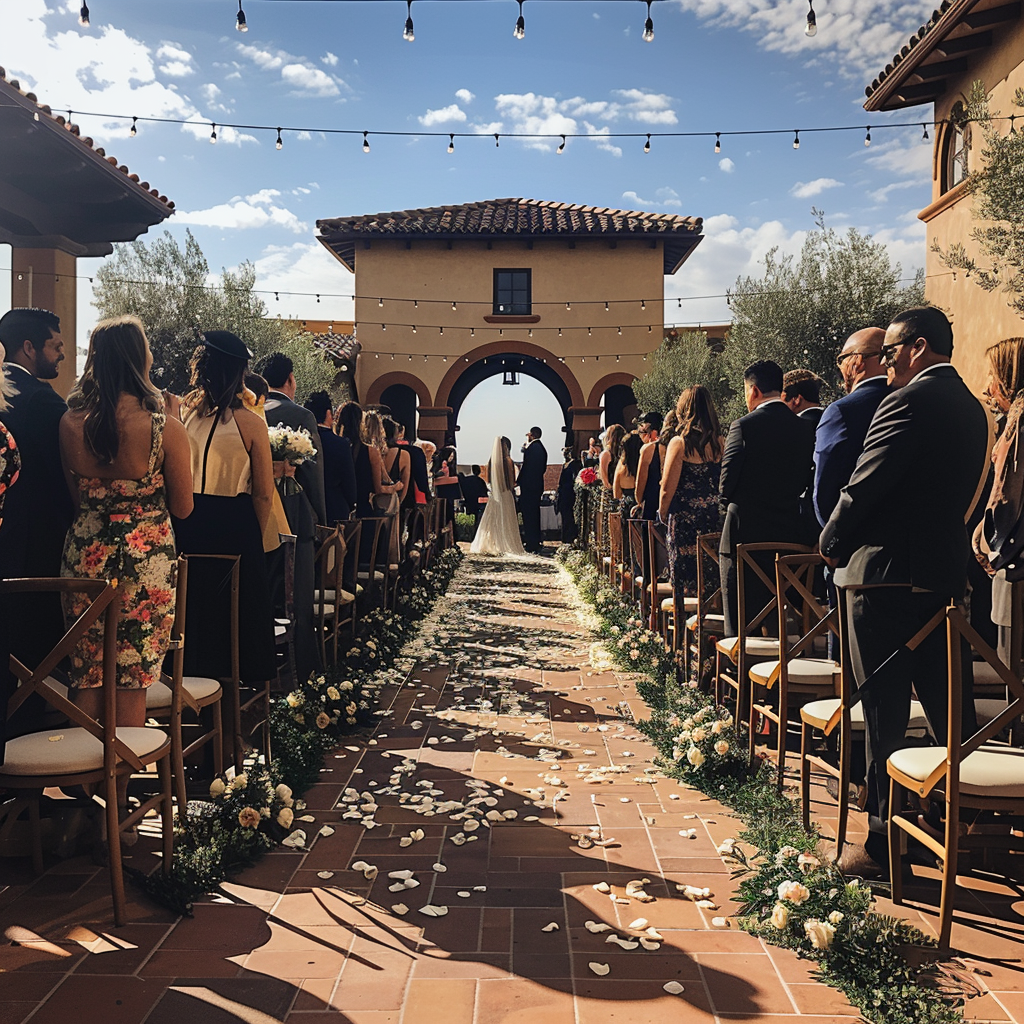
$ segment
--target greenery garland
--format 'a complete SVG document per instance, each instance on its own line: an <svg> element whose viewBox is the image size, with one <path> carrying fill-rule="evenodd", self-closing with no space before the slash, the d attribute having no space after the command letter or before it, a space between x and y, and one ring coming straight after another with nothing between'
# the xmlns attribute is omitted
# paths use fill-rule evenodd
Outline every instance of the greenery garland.
<svg viewBox="0 0 1024 1024"><path fill-rule="evenodd" d="M339 650L338 664L298 685L293 691L272 701L270 721L273 758L268 768L254 749L238 775L214 778L208 799L188 802L187 821L177 822L171 874L131 872L133 878L152 898L180 914L190 914L193 902L282 842L300 848L306 843L301 795L317 780L327 754L344 735L369 728L383 711L378 705L381 690L403 675L394 665L421 620L446 590L463 556L456 546L440 554L432 568L422 571L411 587L399 591L394 612L376 609L359 618L358 632L346 650Z"/></svg>
<svg viewBox="0 0 1024 1024"><path fill-rule="evenodd" d="M593 645L591 661L598 666L604 658L621 669L640 675L637 688L652 717L635 725L656 744L664 772L722 803L744 820L744 830L717 850L735 865L734 877L742 878L737 896L739 926L769 943L789 948L816 962L818 979L840 990L871 1024L951 1024L962 1019L963 998L941 992L921 979L924 972L904 955L909 947L936 949L937 942L903 920L871 911L873 896L868 886L846 879L835 865L820 855L820 834L804 829L798 804L777 790L775 768L767 760L752 774L746 760L746 739L726 708L718 706L693 683L679 688L673 659L666 655L661 637L643 627L632 605L600 575L585 552L564 545L557 554L583 601L595 611L602 643Z"/></svg>

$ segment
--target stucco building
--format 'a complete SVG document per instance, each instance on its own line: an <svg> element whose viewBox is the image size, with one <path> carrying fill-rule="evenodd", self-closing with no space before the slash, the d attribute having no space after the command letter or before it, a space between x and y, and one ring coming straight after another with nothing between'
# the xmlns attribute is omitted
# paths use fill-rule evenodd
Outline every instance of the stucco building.
<svg viewBox="0 0 1024 1024"><path fill-rule="evenodd" d="M500 200L317 221L320 242L355 275L355 320L360 349L356 382L362 402L388 404L405 423L418 415L418 435L440 442L453 438L461 405L473 387L489 377L526 374L543 382L561 403L567 431L590 434L599 428L605 404L628 405L631 383L644 372L646 358L663 339L664 276L676 273L701 240L702 219L520 199Z"/></svg>
<svg viewBox="0 0 1024 1024"><path fill-rule="evenodd" d="M984 82L992 114L1014 114L1013 93L1024 85L1024 25L1020 3L1003 0L946 0L867 88L866 111L888 111L934 103L934 114L923 116L933 140L932 202L918 215L927 225L926 293L930 301L947 312L953 320L956 346L953 361L974 391L980 391L988 375L984 349L998 339L1024 334L1024 323L1007 304L1005 293L986 291L962 272L953 275L933 250L934 244L945 250L953 243L961 242L972 256L981 253L970 232L979 223L972 216L972 198L966 176L980 164L981 131L956 122L974 81Z"/></svg>

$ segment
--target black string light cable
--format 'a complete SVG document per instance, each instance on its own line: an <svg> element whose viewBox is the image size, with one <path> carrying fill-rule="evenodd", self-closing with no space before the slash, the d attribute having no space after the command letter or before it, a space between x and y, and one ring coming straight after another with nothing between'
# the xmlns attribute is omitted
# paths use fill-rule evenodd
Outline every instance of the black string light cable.
<svg viewBox="0 0 1024 1024"><path fill-rule="evenodd" d="M721 152L722 137L738 138L793 135L793 149L800 149L800 135L859 132L866 131L864 146L871 146L871 131L925 127L923 142L929 141L927 126L938 129L949 123L950 119L937 119L929 122L911 121L885 122L865 127L861 125L837 125L805 127L796 129L772 128L646 132L573 133L504 132L491 135L498 147L500 138L558 142L564 139L587 139L604 142L610 140L644 140L643 152L650 153L653 139L713 139L716 153ZM133 115L113 112L75 111L68 109L68 124L72 116L128 121L137 129L140 124L166 124L194 127L204 127L211 123L210 142L217 142L216 127L245 131L264 132L280 138L281 133L334 135L362 137L362 148L365 153L370 152L369 135L384 138L433 138L448 139L449 152L453 152L455 139L481 139L489 137L486 133L466 132L356 129L308 126L278 126L262 123L226 122L213 123L199 118L179 118ZM986 118L963 118L955 120L958 126L973 123L1003 121L1009 122L1012 132L1015 115L994 115ZM0 104L15 108L16 104Z"/></svg>

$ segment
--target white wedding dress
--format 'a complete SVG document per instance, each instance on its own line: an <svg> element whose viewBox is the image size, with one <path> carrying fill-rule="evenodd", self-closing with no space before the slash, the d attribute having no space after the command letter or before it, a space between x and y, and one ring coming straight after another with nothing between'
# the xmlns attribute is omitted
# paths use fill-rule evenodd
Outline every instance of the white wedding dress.
<svg viewBox="0 0 1024 1024"><path fill-rule="evenodd" d="M489 466L490 493L474 539L471 545L471 553L504 556L526 556L520 535L514 493L506 477L505 468L505 455L500 437L496 437Z"/></svg>

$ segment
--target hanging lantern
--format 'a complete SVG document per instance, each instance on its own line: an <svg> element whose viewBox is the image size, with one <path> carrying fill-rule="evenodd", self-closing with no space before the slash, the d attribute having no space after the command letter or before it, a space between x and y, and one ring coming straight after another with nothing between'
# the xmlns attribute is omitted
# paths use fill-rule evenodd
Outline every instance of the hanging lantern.
<svg viewBox="0 0 1024 1024"><path fill-rule="evenodd" d="M520 381L516 370L506 368L503 372L503 377L502 384L505 385L514 386L519 385Z"/></svg>

